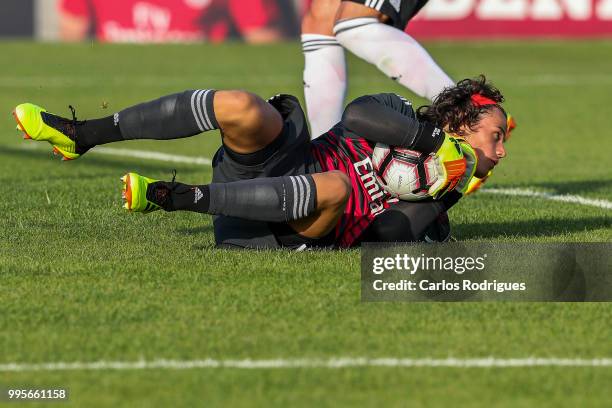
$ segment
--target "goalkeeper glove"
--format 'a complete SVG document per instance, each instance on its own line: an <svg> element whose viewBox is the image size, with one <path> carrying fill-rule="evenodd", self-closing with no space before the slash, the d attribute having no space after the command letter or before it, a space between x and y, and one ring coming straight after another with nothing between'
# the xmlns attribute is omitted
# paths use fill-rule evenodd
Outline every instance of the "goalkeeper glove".
<svg viewBox="0 0 612 408"><path fill-rule="evenodd" d="M474 193L480 189L480 188L488 178L492 175L492 171L489 171L487 175L486 176L482 178L474 177L470 181L468 187L468 188L465 194L468 195Z"/></svg>
<svg viewBox="0 0 612 408"><path fill-rule="evenodd" d="M437 181L432 185L428 191L429 195L435 199L441 198L445 193L454 189L457 185L466 171L467 163L458 138L445 134L444 140L441 146L434 155L439 176Z"/></svg>
<svg viewBox="0 0 612 408"><path fill-rule="evenodd" d="M463 153L464 157L466 161L466 169L464 173L461 177L455 188L455 190L459 192L463 195L467 194L472 180L476 178L474 176L478 162L476 153L469 143L463 139L459 138L458 137L458 141Z"/></svg>
<svg viewBox="0 0 612 408"><path fill-rule="evenodd" d="M514 118L511 114L507 114L507 128L505 141L509 140L513 131L517 126L516 120Z"/></svg>

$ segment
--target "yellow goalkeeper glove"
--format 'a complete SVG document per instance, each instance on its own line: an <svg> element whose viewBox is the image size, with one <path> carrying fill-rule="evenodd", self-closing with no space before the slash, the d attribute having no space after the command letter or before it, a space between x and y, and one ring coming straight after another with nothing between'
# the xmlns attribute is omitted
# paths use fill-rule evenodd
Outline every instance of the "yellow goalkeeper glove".
<svg viewBox="0 0 612 408"><path fill-rule="evenodd" d="M467 168L467 162L459 138L446 134L442 145L434 155L439 176L437 181L432 185L428 191L429 195L435 199L439 199L449 191L453 190L461 180L465 173Z"/></svg>
<svg viewBox="0 0 612 408"><path fill-rule="evenodd" d="M466 161L466 169L464 173L454 189L464 195L468 193L471 181L475 179L474 175L477 167L478 161L476 153L469 143L465 139L458 138L459 144L462 150L464 157Z"/></svg>
<svg viewBox="0 0 612 408"><path fill-rule="evenodd" d="M492 171L489 171L487 175L485 177L481 178L474 177L470 180L466 194L467 195L474 193L480 189L480 188L488 178L492 175Z"/></svg>

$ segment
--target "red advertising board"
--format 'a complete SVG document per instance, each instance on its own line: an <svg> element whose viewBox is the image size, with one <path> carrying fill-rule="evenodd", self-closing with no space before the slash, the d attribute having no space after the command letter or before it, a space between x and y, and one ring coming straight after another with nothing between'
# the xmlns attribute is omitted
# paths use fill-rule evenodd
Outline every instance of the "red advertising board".
<svg viewBox="0 0 612 408"><path fill-rule="evenodd" d="M612 36L612 0L431 0L408 26L407 31L418 38L484 38L507 37L595 37Z"/></svg>

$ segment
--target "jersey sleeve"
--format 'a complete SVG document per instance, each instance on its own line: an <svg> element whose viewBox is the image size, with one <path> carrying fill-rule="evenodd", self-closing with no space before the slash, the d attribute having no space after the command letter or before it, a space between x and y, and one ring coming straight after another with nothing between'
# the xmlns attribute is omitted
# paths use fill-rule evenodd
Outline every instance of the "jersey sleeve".
<svg viewBox="0 0 612 408"><path fill-rule="evenodd" d="M58 7L61 12L80 17L87 17L89 14L88 4L87 0L59 0Z"/></svg>
<svg viewBox="0 0 612 408"><path fill-rule="evenodd" d="M444 132L435 126L418 120L410 102L398 95L390 93L361 96L348 105L343 113L342 122L347 137L361 137L369 141L416 150L426 154L437 151L444 141Z"/></svg>

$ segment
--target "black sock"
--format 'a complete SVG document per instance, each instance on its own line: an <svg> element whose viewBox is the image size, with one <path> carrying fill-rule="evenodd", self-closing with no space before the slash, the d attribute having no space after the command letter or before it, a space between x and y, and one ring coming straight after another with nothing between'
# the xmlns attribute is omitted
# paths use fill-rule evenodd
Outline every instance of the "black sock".
<svg viewBox="0 0 612 408"><path fill-rule="evenodd" d="M285 222L302 218L312 214L316 208L316 186L311 175L260 178L226 183L215 183L207 185L193 186L180 183L169 183L161 182L152 184L147 191L147 198L168 211L183 210L269 222Z"/></svg>
<svg viewBox="0 0 612 408"><path fill-rule="evenodd" d="M210 201L208 213L269 222L285 222L306 217L314 212L316 208L316 186L312 175L291 176L262 178L225 183L215 183L210 185Z"/></svg>
<svg viewBox="0 0 612 408"><path fill-rule="evenodd" d="M118 141L134 139L153 139L164 140L180 138L191 136L210 130L219 128L214 111L214 100L215 90L190 90L184 92L165 96L149 102L139 104L125 109L111 116L92 120L78 121L75 127L69 119L59 118L49 114L49 121L53 122L52 127L65 126L73 133L71 127L76 129L76 141L81 150L86 150L94 146Z"/></svg>
<svg viewBox="0 0 612 408"><path fill-rule="evenodd" d="M81 146L89 148L98 145L124 140L117 121L115 119L117 115L113 115L104 118L84 121L76 125L76 137L77 143Z"/></svg>
<svg viewBox="0 0 612 408"><path fill-rule="evenodd" d="M175 183L179 185L173 189L171 196L174 210L185 210L203 213L208 213L210 204L210 189L208 185L191 186L179 183Z"/></svg>
<svg viewBox="0 0 612 408"><path fill-rule="evenodd" d="M160 181L153 183L148 186L146 196L148 200L158 205L167 211L186 210L203 213L207 213L209 208L210 194L208 185L189 185L173 181L169 182Z"/></svg>
<svg viewBox="0 0 612 408"><path fill-rule="evenodd" d="M205 89L201 90L190 90L166 96L130 107L118 112L116 116L121 130L123 139L154 139L163 140L174 139L192 136L207 131L219 128L214 109L215 90Z"/></svg>

